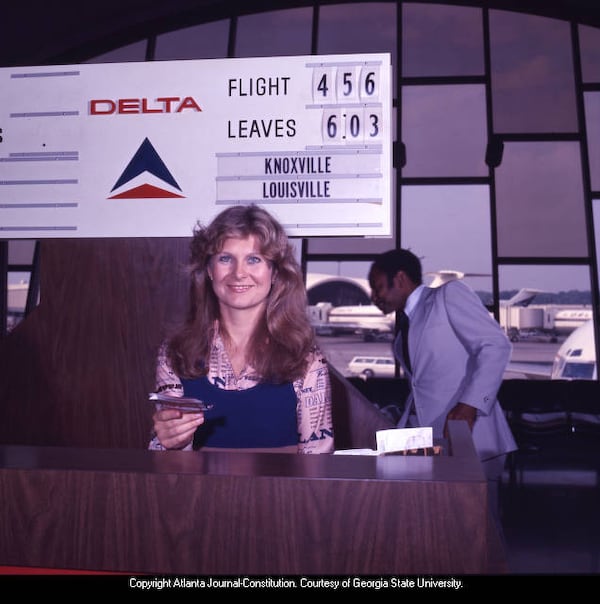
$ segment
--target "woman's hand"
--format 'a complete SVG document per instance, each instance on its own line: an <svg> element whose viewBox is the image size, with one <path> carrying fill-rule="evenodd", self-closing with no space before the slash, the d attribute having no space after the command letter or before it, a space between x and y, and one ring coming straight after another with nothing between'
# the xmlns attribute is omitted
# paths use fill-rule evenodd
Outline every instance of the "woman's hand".
<svg viewBox="0 0 600 604"><path fill-rule="evenodd" d="M188 445L192 442L195 431L204 421L204 413L184 413L175 409L162 409L155 412L153 416L154 430L162 446L168 449L181 449Z"/></svg>

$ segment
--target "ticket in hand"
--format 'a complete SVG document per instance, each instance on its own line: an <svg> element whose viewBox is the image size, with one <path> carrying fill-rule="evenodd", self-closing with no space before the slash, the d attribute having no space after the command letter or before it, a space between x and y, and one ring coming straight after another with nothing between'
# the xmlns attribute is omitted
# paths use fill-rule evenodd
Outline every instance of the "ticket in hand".
<svg viewBox="0 0 600 604"><path fill-rule="evenodd" d="M198 399L189 397L179 397L161 393L149 393L149 400L156 405L159 405L161 408L176 409L184 413L194 413L207 411L213 408L213 403L206 403Z"/></svg>

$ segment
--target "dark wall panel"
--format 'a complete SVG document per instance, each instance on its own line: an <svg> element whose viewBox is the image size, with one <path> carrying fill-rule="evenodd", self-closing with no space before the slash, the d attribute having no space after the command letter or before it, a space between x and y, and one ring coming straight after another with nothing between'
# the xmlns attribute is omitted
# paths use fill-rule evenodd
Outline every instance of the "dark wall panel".
<svg viewBox="0 0 600 604"><path fill-rule="evenodd" d="M180 270L188 255L189 239L139 239L47 240L42 243L41 260L41 302L32 314L5 338L0 349L0 407L3 417L0 427L0 443L108 447L138 447L147 444L151 423L151 408L146 398L154 383L154 358L167 324L181 317L187 297L187 281Z"/></svg>

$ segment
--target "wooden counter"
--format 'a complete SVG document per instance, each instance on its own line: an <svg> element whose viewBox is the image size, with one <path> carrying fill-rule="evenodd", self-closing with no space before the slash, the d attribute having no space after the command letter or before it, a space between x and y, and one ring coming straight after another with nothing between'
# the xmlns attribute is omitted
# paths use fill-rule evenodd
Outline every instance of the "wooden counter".
<svg viewBox="0 0 600 604"><path fill-rule="evenodd" d="M190 452L14 446L0 446L0 565L161 574L228 575L351 575L462 574L503 572L502 555L497 549L497 536L488 526L487 485L465 422L452 422L448 455L434 457L309 455L258 453Z"/></svg>

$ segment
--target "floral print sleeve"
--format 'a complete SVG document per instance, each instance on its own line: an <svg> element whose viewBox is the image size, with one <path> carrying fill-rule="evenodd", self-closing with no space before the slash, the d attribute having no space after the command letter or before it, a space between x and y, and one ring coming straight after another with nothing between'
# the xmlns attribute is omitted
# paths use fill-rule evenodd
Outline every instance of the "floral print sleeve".
<svg viewBox="0 0 600 604"><path fill-rule="evenodd" d="M166 349L164 343L160 348L157 357L155 384L155 392L165 393L174 396L183 396L183 387L181 382L172 369L169 364L166 355ZM157 436L153 432L148 448L151 450L167 450L160 442Z"/></svg>
<svg viewBox="0 0 600 604"><path fill-rule="evenodd" d="M155 376L155 392L165 393L174 396L183 396L183 387L180 380L171 367L166 356L166 346L164 343L158 351Z"/></svg>
<svg viewBox="0 0 600 604"><path fill-rule="evenodd" d="M329 453L333 451L334 447L332 413L332 401L330 376L326 360L319 349L315 348L312 353L307 372L303 379L294 382L294 386L298 400L297 412L298 422L299 442L298 449L299 453Z"/></svg>

